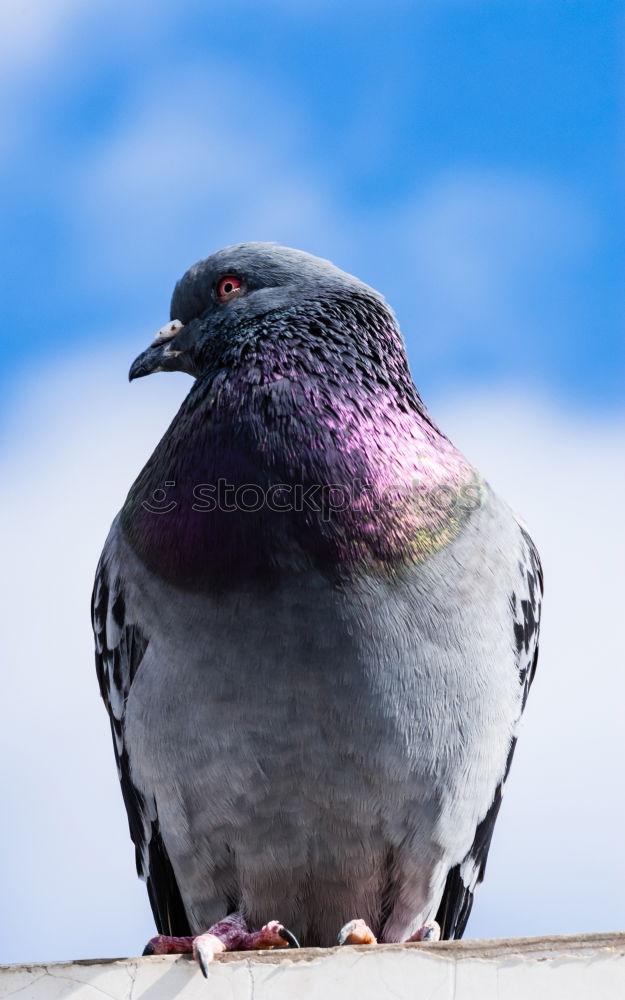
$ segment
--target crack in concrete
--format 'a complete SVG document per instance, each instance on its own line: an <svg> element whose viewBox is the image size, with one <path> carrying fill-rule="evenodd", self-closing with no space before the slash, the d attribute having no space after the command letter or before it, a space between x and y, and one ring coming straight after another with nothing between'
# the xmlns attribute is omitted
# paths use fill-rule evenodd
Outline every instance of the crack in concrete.
<svg viewBox="0 0 625 1000"><path fill-rule="evenodd" d="M76 978L66 974L62 975L57 975L46 966L46 974L52 978L60 982L64 981L83 988L92 989L106 997L110 1000L119 1000L119 996L108 992L95 984L95 983Z"/></svg>
<svg viewBox="0 0 625 1000"><path fill-rule="evenodd" d="M625 934L591 936L576 940L570 938L501 942L446 942L435 945L379 946L359 949L312 949L301 955L295 953L267 955L263 953L227 956L221 965L219 978L230 982L228 972L236 977L236 996L241 988L249 1000L256 1000L256 976L258 972L258 996L273 991L275 976L286 974L296 992L302 982L308 989L310 977L320 978L324 986L324 996L335 997L339 985L356 973L366 996L383 995L394 999L404 995L402 986L417 973L424 972L423 997L458 1000L479 982L485 983L485 996L497 1000L505 994L509 976L547 977L552 969L587 974L589 983L612 983L621 974L625 952ZM155 998L168 996L165 975L180 964L180 974L173 977L180 995L196 996L198 985L189 986L195 965L186 956L166 957L159 959L120 959L15 965L0 970L0 1000L47 1000L51 997L88 998L90 992L97 994L92 1000L136 1000L141 993L142 972L150 967L148 993ZM244 971L237 964L244 960L248 986L244 987L240 975ZM59 984L58 990L48 981L36 988L47 976ZM396 971L395 962L400 962L401 968ZM410 961L418 956L421 963ZM105 981L110 990L100 986Z"/></svg>
<svg viewBox="0 0 625 1000"><path fill-rule="evenodd" d="M130 983L127 998L127 1000L133 1000L133 995L137 977L138 971L138 964L135 963L134 965L130 965L126 967L126 971L130 979Z"/></svg>
<svg viewBox="0 0 625 1000"><path fill-rule="evenodd" d="M48 975L47 971L43 971L40 975L33 979L30 979L29 982L22 986L3 995L5 998L12 997L17 995L25 990L30 988L37 982L44 978Z"/></svg>
<svg viewBox="0 0 625 1000"><path fill-rule="evenodd" d="M247 967L250 984L250 1000L255 1000L255 983L254 972L252 967L252 963L249 958L247 962Z"/></svg>

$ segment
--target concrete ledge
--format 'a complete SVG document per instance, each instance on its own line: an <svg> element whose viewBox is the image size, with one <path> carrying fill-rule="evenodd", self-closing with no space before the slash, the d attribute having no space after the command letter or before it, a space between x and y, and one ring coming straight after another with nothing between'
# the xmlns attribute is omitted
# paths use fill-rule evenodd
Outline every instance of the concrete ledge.
<svg viewBox="0 0 625 1000"><path fill-rule="evenodd" d="M189 956L86 960L73 962L0 967L0 998L18 996L23 1000L101 1000L102 995L113 1000L290 1000L378 1000L385 997L401 1000L547 1000L623 1000L625 996L625 933L574 936L451 942L223 954L215 962L207 982Z"/></svg>

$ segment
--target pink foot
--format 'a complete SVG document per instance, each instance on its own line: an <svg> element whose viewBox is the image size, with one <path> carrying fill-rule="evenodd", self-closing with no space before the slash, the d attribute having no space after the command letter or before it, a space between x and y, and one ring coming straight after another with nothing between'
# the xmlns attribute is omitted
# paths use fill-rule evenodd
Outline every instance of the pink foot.
<svg viewBox="0 0 625 1000"><path fill-rule="evenodd" d="M338 938L339 945L351 945L376 944L377 940L370 928L363 919L354 919L345 924L339 933ZM439 924L435 921L429 921L415 931L406 941L411 942L440 941L441 931Z"/></svg>
<svg viewBox="0 0 625 1000"><path fill-rule="evenodd" d="M369 927L363 919L358 918L350 921L343 926L338 936L338 945L347 945L377 944L377 939Z"/></svg>
<svg viewBox="0 0 625 1000"><path fill-rule="evenodd" d="M178 937L163 935L158 935L149 940L142 953L145 956L155 955L176 954L191 953L193 949L193 942L194 938L190 936Z"/></svg>
<svg viewBox="0 0 625 1000"><path fill-rule="evenodd" d="M193 937L175 937L159 935L150 940L143 953L145 955L193 953L205 977L208 975L208 969L216 954L226 951L263 949L293 947L299 947L297 940L292 933L275 920L264 925L259 931L249 932L241 914L233 914L213 925L206 933Z"/></svg>
<svg viewBox="0 0 625 1000"><path fill-rule="evenodd" d="M407 942L416 942L439 941L441 937L441 929L439 924L434 920L433 920L426 923L415 931L407 940Z"/></svg>

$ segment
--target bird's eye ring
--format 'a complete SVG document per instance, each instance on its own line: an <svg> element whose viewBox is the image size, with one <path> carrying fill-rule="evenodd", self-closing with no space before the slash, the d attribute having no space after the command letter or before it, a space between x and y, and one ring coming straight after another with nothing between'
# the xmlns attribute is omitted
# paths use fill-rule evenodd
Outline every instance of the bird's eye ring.
<svg viewBox="0 0 625 1000"><path fill-rule="evenodd" d="M232 275L226 275L219 280L216 287L216 294L218 299L223 302L231 300L243 292L243 288L240 280L236 277Z"/></svg>

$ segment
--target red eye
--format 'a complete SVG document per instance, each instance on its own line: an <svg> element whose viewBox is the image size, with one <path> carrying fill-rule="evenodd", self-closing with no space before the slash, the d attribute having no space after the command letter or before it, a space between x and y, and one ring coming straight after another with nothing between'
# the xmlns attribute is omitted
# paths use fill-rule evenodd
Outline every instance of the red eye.
<svg viewBox="0 0 625 1000"><path fill-rule="evenodd" d="M227 301L239 295L243 290L240 281L236 276L228 275L221 278L217 284L216 293L218 298L222 301Z"/></svg>

